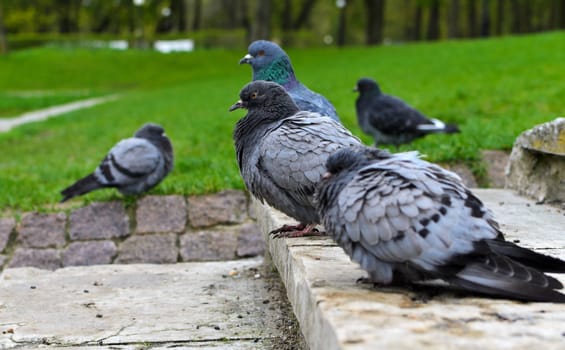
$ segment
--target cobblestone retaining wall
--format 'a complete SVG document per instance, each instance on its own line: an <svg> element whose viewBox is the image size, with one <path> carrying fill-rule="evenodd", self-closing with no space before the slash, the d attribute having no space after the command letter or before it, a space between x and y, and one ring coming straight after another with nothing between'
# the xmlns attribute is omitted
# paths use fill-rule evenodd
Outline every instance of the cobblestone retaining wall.
<svg viewBox="0 0 565 350"><path fill-rule="evenodd" d="M170 263L188 261L230 260L236 258L260 255L264 253L265 244L249 205L249 199L244 192L231 190L212 195L183 197L178 195L160 196L146 196L136 202L135 208L126 208L122 201L96 202L68 213L62 212L48 214L32 212L23 214L18 223L14 217L0 218L0 268L30 266L49 269L71 266L118 263Z"/></svg>

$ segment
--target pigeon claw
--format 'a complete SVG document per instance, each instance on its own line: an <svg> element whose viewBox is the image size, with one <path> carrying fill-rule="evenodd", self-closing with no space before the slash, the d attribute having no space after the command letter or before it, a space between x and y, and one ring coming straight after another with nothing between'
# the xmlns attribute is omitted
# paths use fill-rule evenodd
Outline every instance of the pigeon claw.
<svg viewBox="0 0 565 350"><path fill-rule="evenodd" d="M299 225L284 225L281 227L270 232L269 234L274 238L291 238L313 236L319 236L324 234L324 232L320 232L319 230L315 228L316 225L297 224Z"/></svg>

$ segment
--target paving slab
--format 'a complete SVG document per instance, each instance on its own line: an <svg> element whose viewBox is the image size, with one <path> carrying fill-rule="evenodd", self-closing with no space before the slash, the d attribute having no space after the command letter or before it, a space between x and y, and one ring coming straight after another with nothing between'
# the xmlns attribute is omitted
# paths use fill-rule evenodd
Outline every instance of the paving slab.
<svg viewBox="0 0 565 350"><path fill-rule="evenodd" d="M133 265L105 265L85 267L69 267L51 271L28 268L6 269L0 277L0 349L18 348L111 349L194 349L294 349L280 344L288 338L289 328L298 328L284 314L292 314L288 308L282 287L276 288L276 276L264 272L262 257L234 261L187 263L160 265L139 264Z"/></svg>
<svg viewBox="0 0 565 350"><path fill-rule="evenodd" d="M268 249L286 287L289 299L310 350L346 349L351 350L396 349L565 349L565 305L548 303L527 303L470 295L443 287L422 287L417 289L381 287L357 283L358 278L368 276L327 237L273 239L266 237ZM555 207L536 204L507 190L475 190L476 194L492 209L510 240L519 240L521 245L534 248L565 259L565 212ZM255 201L258 220L264 233L293 220ZM565 282L565 275L554 275Z"/></svg>

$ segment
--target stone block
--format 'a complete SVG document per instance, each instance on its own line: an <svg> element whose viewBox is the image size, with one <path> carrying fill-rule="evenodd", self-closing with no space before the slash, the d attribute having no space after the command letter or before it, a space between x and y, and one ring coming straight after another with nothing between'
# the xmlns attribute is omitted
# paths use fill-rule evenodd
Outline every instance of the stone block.
<svg viewBox="0 0 565 350"><path fill-rule="evenodd" d="M509 159L509 155L505 151L495 150L485 150L481 151L482 162L486 165L489 187L494 188L504 188L505 184L505 170Z"/></svg>
<svg viewBox="0 0 565 350"><path fill-rule="evenodd" d="M556 202L565 202L565 156L565 118L559 118L551 122L539 125L521 134L515 141L506 171L506 186L516 190L520 193L531 197L539 201Z"/></svg>
<svg viewBox="0 0 565 350"><path fill-rule="evenodd" d="M177 262L178 254L178 250L176 242L177 234L153 234L149 235L143 235L130 237L120 244L118 250L118 256L114 262L126 264L135 263L173 263Z"/></svg>
<svg viewBox="0 0 565 350"><path fill-rule="evenodd" d="M41 248L54 247L58 248L65 245L65 237L66 215L62 213L47 214L34 212L24 214L18 231L19 231L18 241L21 242L22 246L28 248Z"/></svg>
<svg viewBox="0 0 565 350"><path fill-rule="evenodd" d="M117 251L116 245L113 241L107 240L102 241L72 242L62 253L62 262L63 266L80 266L104 264L110 264Z"/></svg>
<svg viewBox="0 0 565 350"><path fill-rule="evenodd" d="M230 230L224 231L210 231L188 232L180 237L180 254L183 261L204 261L227 260L234 258L237 248L237 238L236 233Z"/></svg>
<svg viewBox="0 0 565 350"><path fill-rule="evenodd" d="M0 218L0 252L4 250L8 242L11 232L14 230L16 223L14 218Z"/></svg>
<svg viewBox="0 0 565 350"><path fill-rule="evenodd" d="M56 249L44 249L22 248L21 247L16 249L12 258L8 266L12 268L19 267L34 267L42 269L53 270L61 267L61 260L60 251Z"/></svg>
<svg viewBox="0 0 565 350"><path fill-rule="evenodd" d="M190 196L188 200L188 213L190 225L195 228L211 227L220 224L241 224L247 217L247 197L243 191L227 190L213 195L197 196Z"/></svg>
<svg viewBox="0 0 565 350"><path fill-rule="evenodd" d="M128 236L130 232L129 227L129 218L122 203L117 200L112 202L96 202L72 212L70 216L70 227L69 231L71 240L82 240L105 239Z"/></svg>
<svg viewBox="0 0 565 350"><path fill-rule="evenodd" d="M137 202L136 221L137 225L136 230L137 233L177 233L183 232L186 226L187 216L187 207L184 197L175 195L168 196L146 196Z"/></svg>
<svg viewBox="0 0 565 350"><path fill-rule="evenodd" d="M237 240L237 249L236 253L238 257L248 257L262 255L264 254L266 245L263 235L256 223L248 223L242 225L239 229L239 234Z"/></svg>

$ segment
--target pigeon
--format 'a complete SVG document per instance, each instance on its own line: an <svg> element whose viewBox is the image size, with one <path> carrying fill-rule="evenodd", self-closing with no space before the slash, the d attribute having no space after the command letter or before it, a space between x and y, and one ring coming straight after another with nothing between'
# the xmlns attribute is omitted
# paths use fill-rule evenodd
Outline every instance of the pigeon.
<svg viewBox="0 0 565 350"><path fill-rule="evenodd" d="M354 91L359 91L359 96L356 101L356 111L358 123L363 132L374 137L375 146L387 144L391 144L397 147L401 144L407 144L418 138L435 133L446 133L448 134L460 132L456 124L447 124L437 119L430 119L398 98L393 96L382 93L378 85L374 80L367 78L363 78L358 81Z"/></svg>
<svg viewBox="0 0 565 350"><path fill-rule="evenodd" d="M289 57L282 48L273 42L262 40L252 42L248 49L248 54L243 57L239 62L240 65L246 63L251 65L253 70L252 77L253 81L260 80L273 81L283 86L298 106L300 110L315 112L328 116L339 122L339 118L333 105L323 96L312 91L297 80Z"/></svg>
<svg viewBox="0 0 565 350"><path fill-rule="evenodd" d="M286 225L270 232L277 237L296 237L316 234L315 226L320 222L314 202L314 192L317 184L324 172L326 159L338 149L361 144L360 140L352 134L339 123L328 117L309 111L301 111L283 87L277 83L258 80L247 84L240 92L240 100L230 107L230 111L240 108L247 109L247 114L237 122L233 135L238 165L242 177L247 188L253 196L263 203L264 202L299 221L300 225Z"/></svg>
<svg viewBox="0 0 565 350"><path fill-rule="evenodd" d="M563 287L562 283L544 272L565 273L565 261L529 250L506 240L491 212L476 195L464 186L457 175L421 159L416 151L392 154L375 148L363 147L342 149L328 158L326 165L327 172L319 183L316 197L319 214L327 233L342 247L352 260L368 272L370 281L383 285L409 283L434 279L440 279L459 289L500 297L528 301L565 302L565 295L555 291Z"/></svg>
<svg viewBox="0 0 565 350"><path fill-rule="evenodd" d="M132 137L120 141L111 149L93 173L88 175L61 191L63 198L60 202L64 202L74 197L82 195L101 188L114 187L121 193L125 195L137 195L149 190L162 181L173 168L173 152L172 145L161 126L147 122Z"/></svg>

